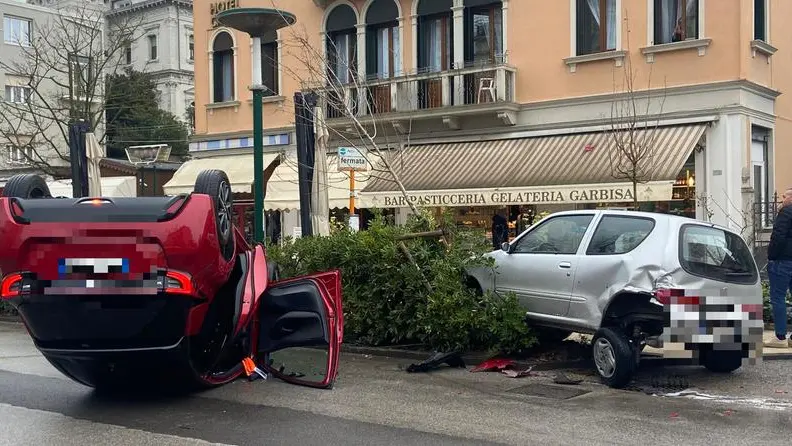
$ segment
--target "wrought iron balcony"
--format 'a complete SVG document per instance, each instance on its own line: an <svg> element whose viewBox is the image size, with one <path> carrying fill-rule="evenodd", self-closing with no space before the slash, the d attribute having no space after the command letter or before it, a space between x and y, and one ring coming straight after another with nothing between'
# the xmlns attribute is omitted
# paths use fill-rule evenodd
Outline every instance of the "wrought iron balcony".
<svg viewBox="0 0 792 446"><path fill-rule="evenodd" d="M441 116L446 125L453 128L457 118L464 116L475 116L493 113L507 125L513 125L517 108L515 90L517 70L513 67L502 63L466 67L444 71L426 72L387 78L371 77L365 81L325 86L320 89L326 101L326 113L329 125L344 125L345 121L356 118L362 122L376 118L396 122L405 119L435 119Z"/></svg>

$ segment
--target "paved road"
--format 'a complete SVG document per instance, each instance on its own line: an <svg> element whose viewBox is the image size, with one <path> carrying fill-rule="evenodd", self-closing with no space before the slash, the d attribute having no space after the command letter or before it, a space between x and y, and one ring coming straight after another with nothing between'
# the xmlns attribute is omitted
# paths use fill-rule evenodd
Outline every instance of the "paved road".
<svg viewBox="0 0 792 446"><path fill-rule="evenodd" d="M145 444L317 445L436 444L585 444L589 445L676 444L787 444L792 433L792 405L756 405L744 399L707 401L651 396L638 392L614 391L589 381L573 388L585 394L564 400L560 395L528 396L518 391L525 385L540 385L539 389L547 393L550 374L513 380L497 374L446 369L426 374L409 375L401 369L410 362L346 354L342 359L341 378L333 391L323 391L289 385L278 381L236 382L222 388L181 399L106 399L60 376L34 349L25 332L17 325L0 323L0 433L0 445ZM754 384L749 396L766 402L773 398L776 384L763 389ZM749 380L778 373L782 360L762 371L747 372ZM722 389L724 395L739 388Z"/></svg>

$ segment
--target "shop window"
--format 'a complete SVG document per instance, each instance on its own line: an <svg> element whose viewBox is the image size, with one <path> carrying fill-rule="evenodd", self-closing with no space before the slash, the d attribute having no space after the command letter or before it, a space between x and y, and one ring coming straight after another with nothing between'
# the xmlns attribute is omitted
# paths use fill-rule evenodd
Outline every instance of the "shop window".
<svg viewBox="0 0 792 446"><path fill-rule="evenodd" d="M767 12L767 0L754 0L754 39L756 40L767 41L767 23L768 19Z"/></svg>
<svg viewBox="0 0 792 446"><path fill-rule="evenodd" d="M551 218L543 222L536 228L518 240L512 252L516 253L553 254L572 254L576 253L590 223L594 215L584 214L586 215L570 215Z"/></svg>
<svg viewBox="0 0 792 446"><path fill-rule="evenodd" d="M577 48L577 55L583 55L615 50L617 45L617 24L616 16L617 0L577 0L576 16Z"/></svg>
<svg viewBox="0 0 792 446"><path fill-rule="evenodd" d="M501 63L503 59L503 16L501 3L499 2L490 5L465 9L465 60L467 64L482 65Z"/></svg>
<svg viewBox="0 0 792 446"><path fill-rule="evenodd" d="M277 34L273 32L272 34L261 39L261 46L262 84L267 88L264 92L264 96L276 96L279 94L278 73L279 69L278 52L278 47Z"/></svg>
<svg viewBox="0 0 792 446"><path fill-rule="evenodd" d="M225 32L221 32L215 38L213 44L213 91L215 103L226 102L234 100L235 95L234 90L234 43L229 33Z"/></svg>
<svg viewBox="0 0 792 446"><path fill-rule="evenodd" d="M643 242L653 229L655 224L652 219L647 218L616 216L605 215L600 221L589 245L586 252L587 255L616 255L628 253L636 248Z"/></svg>
<svg viewBox="0 0 792 446"><path fill-rule="evenodd" d="M698 0L654 0L654 44L663 44L699 38L699 20L698 13L699 9Z"/></svg>

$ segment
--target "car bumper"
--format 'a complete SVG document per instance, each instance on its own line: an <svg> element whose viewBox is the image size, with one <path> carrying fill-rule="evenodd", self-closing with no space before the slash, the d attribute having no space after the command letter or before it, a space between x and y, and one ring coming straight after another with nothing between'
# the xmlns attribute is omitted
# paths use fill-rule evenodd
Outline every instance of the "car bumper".
<svg viewBox="0 0 792 446"><path fill-rule="evenodd" d="M28 295L15 299L12 303L16 307L37 347L43 352L76 354L80 352L95 352L99 353L118 352L127 354L134 351L142 352L172 349L176 347L185 335L190 311L197 302L190 295L145 294L112 294L94 295L88 294Z"/></svg>

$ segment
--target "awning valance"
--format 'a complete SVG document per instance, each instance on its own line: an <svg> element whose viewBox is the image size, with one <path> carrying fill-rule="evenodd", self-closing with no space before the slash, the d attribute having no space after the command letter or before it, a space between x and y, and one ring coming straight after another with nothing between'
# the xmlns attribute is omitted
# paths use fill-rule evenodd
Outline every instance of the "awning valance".
<svg viewBox="0 0 792 446"><path fill-rule="evenodd" d="M553 203L617 202L633 201L631 181L615 176L612 166L618 152L613 131L528 138L412 146L391 154L391 165L407 191L411 201L424 206L468 206ZM633 131L634 140L651 140L653 149L643 158L642 165L647 173L637 190L639 201L661 201L671 199L673 183L709 124L705 123L662 127ZM407 202L388 173L381 172L367 184L360 194L360 207L408 207ZM622 139L628 133L620 133Z"/></svg>
<svg viewBox="0 0 792 446"><path fill-rule="evenodd" d="M174 174L172 178L162 187L166 195L175 195L183 193L189 193L193 191L196 178L202 170L216 169L223 170L227 175L231 184L232 191L236 193L251 193L254 180L253 158L252 154L225 156L188 160ZM276 160L280 153L264 153L264 170Z"/></svg>
<svg viewBox="0 0 792 446"><path fill-rule="evenodd" d="M267 192L265 200L265 210L283 210L300 209L299 192L298 162L295 154L291 154L283 158L281 163L275 170L267 185ZM337 167L338 159L336 154L327 154L327 163L328 179L325 185L328 190L329 205L331 209L349 207L349 174L345 172L338 172ZM355 177L355 190L360 191L366 184L369 178L367 172L356 172Z"/></svg>

